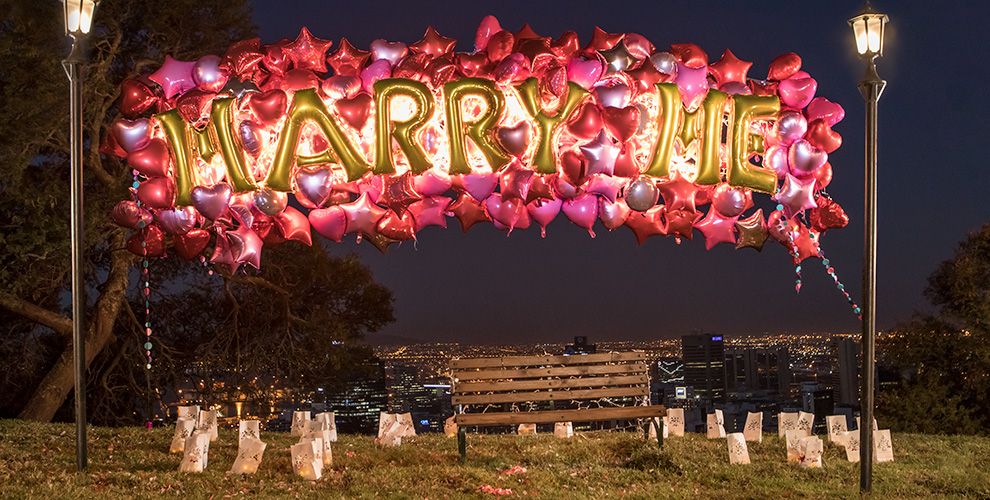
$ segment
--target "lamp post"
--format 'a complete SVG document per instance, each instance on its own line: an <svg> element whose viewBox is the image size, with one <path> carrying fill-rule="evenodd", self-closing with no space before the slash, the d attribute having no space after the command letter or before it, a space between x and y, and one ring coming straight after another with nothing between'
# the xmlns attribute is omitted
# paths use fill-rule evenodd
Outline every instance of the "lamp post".
<svg viewBox="0 0 990 500"><path fill-rule="evenodd" d="M877 179L877 127L878 101L887 83L878 76L875 60L882 55L884 33L888 16L874 11L868 3L864 11L848 21L854 32L857 51L866 64L866 72L858 87L866 102L865 127L865 183L863 296L862 317L862 350L863 356L862 375L860 434L860 492L869 492L872 487L874 399L875 375L876 293Z"/></svg>
<svg viewBox="0 0 990 500"><path fill-rule="evenodd" d="M83 273L83 159L82 104L80 67L84 61L85 42L91 28L94 13L99 0L63 0L65 28L66 36L73 38L71 53L62 63L70 83L70 142L71 196L71 276L72 334L74 369L74 383L76 434L76 470L83 471L87 465L87 453L85 327L86 294Z"/></svg>

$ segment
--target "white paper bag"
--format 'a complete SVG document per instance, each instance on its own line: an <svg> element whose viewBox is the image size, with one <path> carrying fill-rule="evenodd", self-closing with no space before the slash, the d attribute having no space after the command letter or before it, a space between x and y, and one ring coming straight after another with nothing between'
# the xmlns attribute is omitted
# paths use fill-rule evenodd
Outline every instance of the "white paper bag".
<svg viewBox="0 0 990 500"><path fill-rule="evenodd" d="M517 429L517 435L536 435L537 431L536 424L520 424Z"/></svg>
<svg viewBox="0 0 990 500"><path fill-rule="evenodd" d="M179 472L189 472L198 473L203 471L208 466L208 456L210 445L210 436L208 432L202 431L195 431L190 437L186 439L185 448L183 452L183 457L179 467Z"/></svg>
<svg viewBox="0 0 990 500"><path fill-rule="evenodd" d="M799 416L798 412L780 412L778 415L778 435L782 437L786 437L786 432L790 430L797 430Z"/></svg>
<svg viewBox="0 0 990 500"><path fill-rule="evenodd" d="M762 428L763 412L748 412L746 421L743 432L744 439L747 441L762 442Z"/></svg>
<svg viewBox="0 0 990 500"><path fill-rule="evenodd" d="M239 425L239 447L245 439L253 439L260 440L260 420L240 420Z"/></svg>
<svg viewBox="0 0 990 500"><path fill-rule="evenodd" d="M330 440L331 436L331 431L323 430L320 438L323 448L321 456L322 460L324 466L332 466L333 464L332 441Z"/></svg>
<svg viewBox="0 0 990 500"><path fill-rule="evenodd" d="M258 439L251 437L241 438L239 442L238 454L229 472L237 474L255 474L260 466L267 444Z"/></svg>
<svg viewBox="0 0 990 500"><path fill-rule="evenodd" d="M685 426L684 409L682 408L671 408L667 410L667 418L670 434L677 437L684 437Z"/></svg>
<svg viewBox="0 0 990 500"><path fill-rule="evenodd" d="M311 417L311 411L294 411L293 413L290 431L290 435L295 436L301 436L308 430Z"/></svg>
<svg viewBox="0 0 990 500"><path fill-rule="evenodd" d="M787 455L787 463L799 463L801 460L801 454L799 448L799 441L805 437L803 432L795 429L785 431L785 439Z"/></svg>
<svg viewBox="0 0 990 500"><path fill-rule="evenodd" d="M176 426L170 446L170 453L183 453L185 448L186 439L192 435L196 427L196 421L190 417L179 417L176 422Z"/></svg>
<svg viewBox="0 0 990 500"><path fill-rule="evenodd" d="M416 433L414 424L411 413L406 413L398 414L398 421L402 427L402 437L415 437Z"/></svg>
<svg viewBox="0 0 990 500"><path fill-rule="evenodd" d="M805 436L809 436L813 435L814 418L814 414L801 411L798 415L797 429L805 432Z"/></svg>
<svg viewBox="0 0 990 500"><path fill-rule="evenodd" d="M312 442L308 441L292 445L290 449L293 471L295 474L305 479L313 481L319 480L322 474L322 463L315 460L314 450Z"/></svg>
<svg viewBox="0 0 990 500"><path fill-rule="evenodd" d="M844 445L846 453L846 457L849 462L856 463L860 462L860 437L859 430L855 430L851 431L846 431L841 434L839 439Z"/></svg>
<svg viewBox="0 0 990 500"><path fill-rule="evenodd" d="M707 430L706 434L707 438L711 439L724 438L726 435L721 414L721 410L716 410L715 413L707 415Z"/></svg>
<svg viewBox="0 0 990 500"><path fill-rule="evenodd" d="M305 437L300 439L299 443L307 443L311 445L314 459L319 463L319 467L321 471L324 463L323 457L324 447L322 438L318 437Z"/></svg>
<svg viewBox="0 0 990 500"><path fill-rule="evenodd" d="M895 459L894 458L892 446L891 433L889 429L885 429L883 430L875 430L873 433L873 451L876 463L891 462Z"/></svg>
<svg viewBox="0 0 990 500"><path fill-rule="evenodd" d="M573 435L573 429L572 422L555 422L554 433L555 437L560 438L571 438Z"/></svg>
<svg viewBox="0 0 990 500"><path fill-rule="evenodd" d="M320 422L323 430L330 432L330 442L337 442L337 430L335 420L335 412L323 412L316 415L316 421Z"/></svg>
<svg viewBox="0 0 990 500"><path fill-rule="evenodd" d="M416 435L410 412L401 414L381 412L379 419L379 437L383 437L387 432L396 433L400 438L405 437L415 437ZM390 427L393 430L389 431Z"/></svg>
<svg viewBox="0 0 990 500"><path fill-rule="evenodd" d="M830 415L826 417L826 423L829 441L840 446L844 444L841 441L841 433L846 432L847 428L846 417L842 415Z"/></svg>
<svg viewBox="0 0 990 500"><path fill-rule="evenodd" d="M450 437L456 437L458 432L458 428L457 424L455 420L455 416L451 416L445 420L444 425L444 432L445 436Z"/></svg>
<svg viewBox="0 0 990 500"><path fill-rule="evenodd" d="M801 456L800 463L801 467L806 468L822 468L822 456L824 448L823 441L818 436L807 436L800 439L798 446L798 451Z"/></svg>
<svg viewBox="0 0 990 500"><path fill-rule="evenodd" d="M726 436L729 456L729 464L750 464L750 460L748 452L748 446L746 442L746 439L743 433L731 433Z"/></svg>
<svg viewBox="0 0 990 500"><path fill-rule="evenodd" d="M856 418L855 416L857 427L857 429L859 429L861 425L861 417L857 416ZM878 423L876 418L874 418L873 421L873 428L874 430L878 430Z"/></svg>
<svg viewBox="0 0 990 500"><path fill-rule="evenodd" d="M218 439L218 433L217 410L201 410L198 417L197 430L209 433L210 441L214 441Z"/></svg>
<svg viewBox="0 0 990 500"><path fill-rule="evenodd" d="M657 440L657 428L660 427L664 439L669 438L669 432L668 417L664 416L659 419L655 418L650 418L648 422L648 438L651 440Z"/></svg>
<svg viewBox="0 0 990 500"><path fill-rule="evenodd" d="M191 418L195 421L198 420L198 414L201 408L197 405L188 405L184 406L177 406L177 418Z"/></svg>

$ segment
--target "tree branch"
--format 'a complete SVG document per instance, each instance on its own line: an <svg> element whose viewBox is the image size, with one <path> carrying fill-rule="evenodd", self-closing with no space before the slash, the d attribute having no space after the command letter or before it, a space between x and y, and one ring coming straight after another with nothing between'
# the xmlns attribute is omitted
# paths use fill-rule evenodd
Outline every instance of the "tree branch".
<svg viewBox="0 0 990 500"><path fill-rule="evenodd" d="M64 337L71 340L72 330L72 323L70 318L34 304L11 294L7 292L0 292L0 306L27 319L35 322L52 329Z"/></svg>

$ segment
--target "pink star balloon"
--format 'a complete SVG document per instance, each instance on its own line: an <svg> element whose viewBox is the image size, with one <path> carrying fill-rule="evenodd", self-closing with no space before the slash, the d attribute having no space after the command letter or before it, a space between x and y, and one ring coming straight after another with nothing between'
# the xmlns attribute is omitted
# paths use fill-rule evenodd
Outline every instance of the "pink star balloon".
<svg viewBox="0 0 990 500"><path fill-rule="evenodd" d="M579 147L588 161L587 175L600 173L601 174L612 175L614 171L615 163L620 151L620 147L614 144L604 131L599 132L598 136L592 141Z"/></svg>
<svg viewBox="0 0 990 500"><path fill-rule="evenodd" d="M372 202L368 193L362 193L357 200L339 206L343 209L346 220L346 227L345 234L358 233L366 237L373 237L377 232L376 227L378 222L385 214L386 210Z"/></svg>
<svg viewBox="0 0 990 500"><path fill-rule="evenodd" d="M778 193L772 198L783 206L785 215L789 218L804 211L804 210L818 207L814 199L814 189L816 180L813 176L805 179L800 179L790 174L787 174L785 183Z"/></svg>
<svg viewBox="0 0 990 500"><path fill-rule="evenodd" d="M415 230L419 231L429 226L439 226L446 229L446 221L445 212L452 202L451 198L440 196L425 197L409 206L409 211L412 215L415 222Z"/></svg>
<svg viewBox="0 0 990 500"><path fill-rule="evenodd" d="M694 225L704 236L706 249L709 250L719 243L728 243L735 244L736 239L734 228L739 216L731 217L724 217L718 214L716 210L711 209L703 219Z"/></svg>
<svg viewBox="0 0 990 500"><path fill-rule="evenodd" d="M193 76L196 61L182 61L174 59L170 55L166 55L165 60L160 68L147 77L160 85L166 98L170 99L175 96L193 88L196 86Z"/></svg>

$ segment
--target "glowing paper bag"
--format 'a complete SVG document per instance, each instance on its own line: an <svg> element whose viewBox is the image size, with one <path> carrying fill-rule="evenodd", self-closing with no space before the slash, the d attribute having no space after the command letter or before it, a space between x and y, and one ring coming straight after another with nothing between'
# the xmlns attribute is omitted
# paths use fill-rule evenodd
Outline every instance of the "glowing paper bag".
<svg viewBox="0 0 990 500"><path fill-rule="evenodd" d="M305 479L312 481L319 480L322 474L322 463L315 460L314 450L312 442L307 441L293 445L290 447L293 472L297 475Z"/></svg>
<svg viewBox="0 0 990 500"><path fill-rule="evenodd" d="M536 424L520 424L517 429L517 435L536 435L537 431Z"/></svg>
<svg viewBox="0 0 990 500"><path fill-rule="evenodd" d="M786 436L786 432L792 430L797 430L799 415L797 412L782 412L778 414L778 435L782 437Z"/></svg>
<svg viewBox="0 0 990 500"><path fill-rule="evenodd" d="M188 405L184 406L177 406L177 418L191 418L197 421L200 408L198 405Z"/></svg>
<svg viewBox="0 0 990 500"><path fill-rule="evenodd" d="M711 439L724 438L726 435L721 414L721 410L716 410L716 413L710 414L707 415L707 430L706 434L707 438Z"/></svg>
<svg viewBox="0 0 990 500"><path fill-rule="evenodd" d="M829 441L842 447L843 443L841 440L841 433L848 431L847 426L846 417L842 415L830 415L826 417L826 423Z"/></svg>
<svg viewBox="0 0 990 500"><path fill-rule="evenodd" d="M684 408L671 408L667 410L667 421L670 428L670 434L679 437L684 437L685 425Z"/></svg>
<svg viewBox="0 0 990 500"><path fill-rule="evenodd" d="M796 430L789 430L785 432L785 439L787 455L787 463L799 463L801 460L801 454L799 450L799 441L805 437L802 431Z"/></svg>
<svg viewBox="0 0 990 500"><path fill-rule="evenodd" d="M411 413L405 413L397 414L397 420L401 426L401 437L415 437L416 433Z"/></svg>
<svg viewBox="0 0 990 500"><path fill-rule="evenodd" d="M208 432L196 431L186 439L182 460L179 467L179 472L189 472L198 473L203 471L208 466L208 456L210 445L210 436Z"/></svg>
<svg viewBox="0 0 990 500"><path fill-rule="evenodd" d="M322 428L322 423L314 420L310 422L309 429L299 442L310 440L318 440L322 445L321 450L315 454L321 460L324 465L332 465L332 452L331 448L332 440L330 442L331 432Z"/></svg>
<svg viewBox="0 0 990 500"><path fill-rule="evenodd" d="M302 436L308 429L309 423L311 419L311 411L294 411L293 413L290 431L290 435L295 436Z"/></svg>
<svg viewBox="0 0 990 500"><path fill-rule="evenodd" d="M844 445L846 453L846 457L849 462L856 463L860 462L860 435L858 430L846 431L841 434L840 439Z"/></svg>
<svg viewBox="0 0 990 500"><path fill-rule="evenodd" d="M330 441L335 443L337 440L337 430L335 420L335 412L323 412L316 415L316 421L320 422L322 430L329 431Z"/></svg>
<svg viewBox="0 0 990 500"><path fill-rule="evenodd" d="M207 432L211 441L214 441L218 439L218 433L217 410L200 410L198 418L197 429L200 431Z"/></svg>
<svg viewBox="0 0 990 500"><path fill-rule="evenodd" d="M813 435L814 414L801 411L798 415L797 429L805 432L805 436L809 436Z"/></svg>
<svg viewBox="0 0 990 500"><path fill-rule="evenodd" d="M458 432L458 428L457 424L455 420L455 416L451 416L445 420L444 425L444 434L448 437L456 437Z"/></svg>
<svg viewBox="0 0 990 500"><path fill-rule="evenodd" d="M250 437L246 437L239 440L238 454L229 472L237 474L253 474L257 472L261 462L267 445L259 439Z"/></svg>
<svg viewBox="0 0 990 500"><path fill-rule="evenodd" d="M876 463L887 462L892 462L894 459L892 447L891 433L889 429L877 430L873 432L873 451Z"/></svg>
<svg viewBox="0 0 990 500"><path fill-rule="evenodd" d="M260 440L260 420L241 420L239 423L239 447L245 439L253 439Z"/></svg>
<svg viewBox="0 0 990 500"><path fill-rule="evenodd" d="M726 436L729 456L729 464L750 464L750 460L748 452L748 446L746 442L746 439L743 433L731 433Z"/></svg>
<svg viewBox="0 0 990 500"><path fill-rule="evenodd" d="M748 412L746 421L743 432L744 437L746 441L762 442L762 428L763 412Z"/></svg>
<svg viewBox="0 0 990 500"><path fill-rule="evenodd" d="M175 431L170 446L170 453L183 453L185 447L186 439L192 435L196 427L196 421L190 417L181 417L177 419Z"/></svg>
<svg viewBox="0 0 990 500"><path fill-rule="evenodd" d="M572 422L555 422L554 433L555 437L560 438L571 438L573 435L573 429Z"/></svg>
<svg viewBox="0 0 990 500"><path fill-rule="evenodd" d="M822 468L822 456L824 448L823 441L818 436L807 436L800 439L798 446L798 451L800 455L800 465L804 468Z"/></svg>

